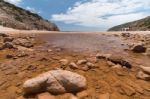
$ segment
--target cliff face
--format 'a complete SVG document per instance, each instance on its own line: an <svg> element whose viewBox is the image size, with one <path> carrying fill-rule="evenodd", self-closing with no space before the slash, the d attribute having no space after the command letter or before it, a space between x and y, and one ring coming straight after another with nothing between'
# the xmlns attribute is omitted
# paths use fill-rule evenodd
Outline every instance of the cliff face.
<svg viewBox="0 0 150 99"><path fill-rule="evenodd" d="M44 30L55 31L59 31L58 27L53 23L49 22L49 21L44 19L38 15L26 10L15 6L15 5L8 3L2 0L0 0L0 25L7 27L14 28L14 29L29 30Z"/></svg>
<svg viewBox="0 0 150 99"><path fill-rule="evenodd" d="M128 30L133 31L143 31L150 30L150 16L148 17L146 17L146 18L131 22L116 26L109 29L108 31L120 31L125 28L128 28Z"/></svg>

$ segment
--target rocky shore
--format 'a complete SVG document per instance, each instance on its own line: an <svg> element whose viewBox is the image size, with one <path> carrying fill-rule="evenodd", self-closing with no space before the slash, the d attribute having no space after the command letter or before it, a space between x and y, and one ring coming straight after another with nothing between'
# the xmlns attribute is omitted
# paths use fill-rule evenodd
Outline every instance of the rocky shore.
<svg viewBox="0 0 150 99"><path fill-rule="evenodd" d="M50 38L46 41L48 39L43 39L43 36L30 34L21 35L19 34L9 35L5 33L0 33L0 91L0 95L1 99L149 99L150 95L150 82L149 84L150 76L150 63L148 62L150 59L150 35L148 34L143 35L141 34L124 33L114 34L110 34L102 33L95 36L97 37L99 36L103 38L106 37L106 38L103 42L102 38L100 43L98 38L96 38L97 42L95 46L99 46L102 48L100 49L90 51L91 48L85 50L77 51L72 44L72 50L64 45L65 46L54 46L54 44ZM79 48L82 47L79 43ZM59 38L56 35L55 38ZM110 40L107 43L107 39ZM68 36L65 38L68 39ZM107 45L109 48L108 50Z"/></svg>

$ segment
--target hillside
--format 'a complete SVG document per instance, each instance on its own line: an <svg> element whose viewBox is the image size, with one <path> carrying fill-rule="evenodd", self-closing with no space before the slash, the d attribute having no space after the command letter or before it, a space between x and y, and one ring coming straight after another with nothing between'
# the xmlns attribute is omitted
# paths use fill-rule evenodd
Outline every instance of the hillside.
<svg viewBox="0 0 150 99"><path fill-rule="evenodd" d="M17 7L14 5L6 2L2 0L0 0L0 25L11 28L25 30L44 30L55 31L59 31L58 27L53 23L49 22L48 20L44 20L43 18L36 14L26 10L19 7Z"/></svg>
<svg viewBox="0 0 150 99"><path fill-rule="evenodd" d="M109 29L108 31L120 31L124 28L129 28L130 31L143 31L150 30L150 16L146 17L146 18L131 22L116 26Z"/></svg>

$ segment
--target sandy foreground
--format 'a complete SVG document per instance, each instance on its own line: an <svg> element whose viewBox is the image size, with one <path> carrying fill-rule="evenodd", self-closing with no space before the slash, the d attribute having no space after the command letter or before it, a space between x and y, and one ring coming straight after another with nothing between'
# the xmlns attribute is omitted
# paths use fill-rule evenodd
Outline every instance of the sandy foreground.
<svg viewBox="0 0 150 99"><path fill-rule="evenodd" d="M54 69L59 68L77 73L86 77L87 81L87 89L80 92L74 93L67 93L55 95L53 94L48 94L55 99L74 99L69 97L73 95L78 99L149 99L150 95L150 88L149 77L149 73L147 79L143 78L143 79L137 77L137 75L141 69L139 68L141 65L146 66L150 66L150 53L147 51L150 47L150 31L132 32L128 31L129 35L122 35L123 32L81 32L64 32L34 31L24 31L16 30L5 28L0 27L0 33L5 33L10 35L13 39L12 43L17 45L13 45L13 47L7 48L9 46L5 46L6 48L0 50L0 95L1 99L43 99L38 97L38 93L29 95L25 95L22 87L24 82L29 79L35 77L40 74ZM103 58L99 58L95 55L100 54L107 54L112 55L115 57L120 57L127 62L131 63L131 69L125 66L121 63L114 63L107 59ZM142 53L136 53L130 50L131 45L139 43L143 43L147 50L146 52ZM14 41L19 38L25 39L31 42L31 44L21 44L19 45L17 41ZM86 60L93 65L89 66L85 63L81 64L77 64L78 60ZM72 62L78 65L78 68L73 68L68 65ZM69 61L65 65L59 60L63 60L61 59ZM1 42L7 37L1 37ZM115 61L115 58L111 59Z"/></svg>

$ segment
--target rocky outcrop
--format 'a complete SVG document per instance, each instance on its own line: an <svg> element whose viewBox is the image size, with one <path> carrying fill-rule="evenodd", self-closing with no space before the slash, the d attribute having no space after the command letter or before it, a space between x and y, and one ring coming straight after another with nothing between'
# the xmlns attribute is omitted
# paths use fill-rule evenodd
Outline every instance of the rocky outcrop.
<svg viewBox="0 0 150 99"><path fill-rule="evenodd" d="M23 50L26 51L24 50L28 51L26 50L30 51L28 50L33 51L30 49L29 48L33 47L35 42L34 43L35 39L31 37L28 38L20 37L18 37L14 38L4 33L0 33L0 50L7 49L17 49L23 51Z"/></svg>
<svg viewBox="0 0 150 99"><path fill-rule="evenodd" d="M31 13L31 12L21 8L17 7L14 5L6 2L2 0L0 0L0 25L11 28L25 30L44 30L55 31L59 31L58 27L53 23L49 22L49 21L44 19L37 14L33 13Z"/></svg>

